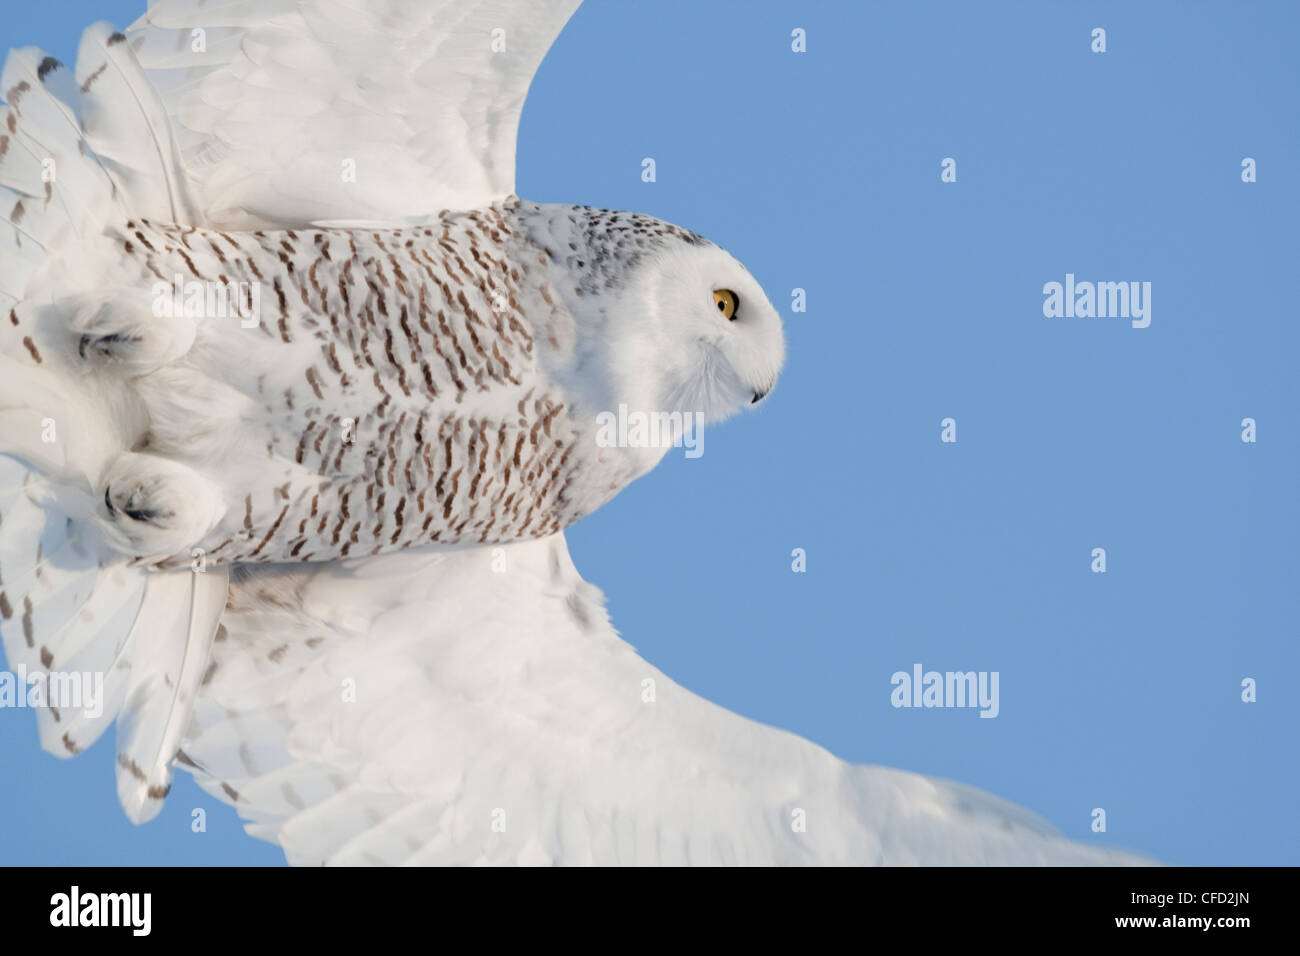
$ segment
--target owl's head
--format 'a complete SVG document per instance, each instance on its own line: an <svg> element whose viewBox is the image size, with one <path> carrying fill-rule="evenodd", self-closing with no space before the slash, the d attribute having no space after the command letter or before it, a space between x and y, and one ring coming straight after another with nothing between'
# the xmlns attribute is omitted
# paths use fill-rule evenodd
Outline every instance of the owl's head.
<svg viewBox="0 0 1300 956"><path fill-rule="evenodd" d="M733 256L697 234L646 215L578 206L560 206L517 201L511 212L524 237L545 252L548 284L560 293L578 328L576 348L567 358L575 390L584 393L593 410L611 409L623 404L636 411L693 412L710 424L759 403L774 387L784 360L784 338L780 318L757 282Z"/></svg>

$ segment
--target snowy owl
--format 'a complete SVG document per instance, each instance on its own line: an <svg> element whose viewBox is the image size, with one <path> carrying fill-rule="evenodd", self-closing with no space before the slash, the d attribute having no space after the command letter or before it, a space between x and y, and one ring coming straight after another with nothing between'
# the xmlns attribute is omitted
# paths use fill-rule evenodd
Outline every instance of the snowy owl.
<svg viewBox="0 0 1300 956"><path fill-rule="evenodd" d="M815 745L724 711L677 686L617 638L598 592L572 566L562 531L655 466L667 446L597 441L600 417L619 407L713 423L764 400L785 358L781 321L758 284L733 257L696 233L640 214L524 201L513 193L517 121L533 74L579 0L154 0L125 34L101 23L85 31L74 70L33 48L12 52L4 66L0 142L0 479L0 622L9 666L50 691L37 717L44 748L63 757L85 750L115 721L118 798L135 822L157 814L178 764L296 863L859 863L1098 862L1112 857L1065 841L1032 815L974 790L895 771L847 765ZM100 675L99 699L70 704L53 693L68 676Z"/></svg>

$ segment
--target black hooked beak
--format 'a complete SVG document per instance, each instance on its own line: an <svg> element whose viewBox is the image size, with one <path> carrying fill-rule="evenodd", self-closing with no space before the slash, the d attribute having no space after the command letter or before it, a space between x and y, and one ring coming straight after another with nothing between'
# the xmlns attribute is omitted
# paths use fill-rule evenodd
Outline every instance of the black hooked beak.
<svg viewBox="0 0 1300 956"><path fill-rule="evenodd" d="M751 404L756 404L768 394L769 390L765 389L760 391L755 392L751 401Z"/></svg>

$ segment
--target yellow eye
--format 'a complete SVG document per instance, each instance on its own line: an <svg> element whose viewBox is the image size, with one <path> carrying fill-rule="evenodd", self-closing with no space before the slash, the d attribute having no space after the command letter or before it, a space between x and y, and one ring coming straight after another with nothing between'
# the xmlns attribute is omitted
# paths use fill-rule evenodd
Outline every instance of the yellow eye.
<svg viewBox="0 0 1300 956"><path fill-rule="evenodd" d="M733 320L739 304L738 296L732 290L722 289L713 291L713 297L717 308L726 319Z"/></svg>

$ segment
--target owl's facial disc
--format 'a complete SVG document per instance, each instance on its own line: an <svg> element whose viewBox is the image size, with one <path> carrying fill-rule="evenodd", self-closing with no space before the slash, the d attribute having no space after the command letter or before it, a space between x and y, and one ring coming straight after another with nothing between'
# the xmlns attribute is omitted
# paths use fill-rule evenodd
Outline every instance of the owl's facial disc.
<svg viewBox="0 0 1300 956"><path fill-rule="evenodd" d="M667 409L702 413L707 421L717 421L761 401L773 388L784 360L784 337L779 316L756 281L732 256L709 242L682 244L665 251L646 267L651 275L647 290L654 313L655 335L663 345L663 396Z"/></svg>
<svg viewBox="0 0 1300 956"><path fill-rule="evenodd" d="M734 291L727 289L714 290L713 296L715 304L723 317L730 321L737 321L737 313L739 306L739 297ZM755 392L750 404L755 404L765 397L771 388L763 388Z"/></svg>

